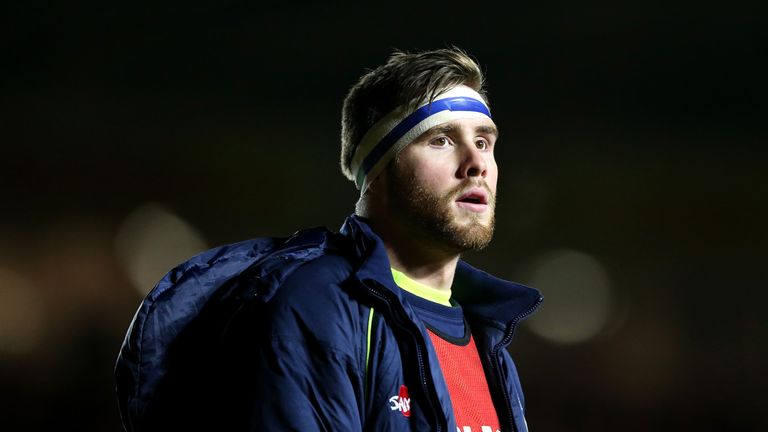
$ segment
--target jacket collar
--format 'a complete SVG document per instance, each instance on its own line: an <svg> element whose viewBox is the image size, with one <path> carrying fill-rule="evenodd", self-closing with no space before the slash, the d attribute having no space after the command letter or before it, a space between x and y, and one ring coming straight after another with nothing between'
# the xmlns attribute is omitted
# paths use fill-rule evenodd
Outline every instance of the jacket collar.
<svg viewBox="0 0 768 432"><path fill-rule="evenodd" d="M453 297L462 307L468 318L490 321L503 328L513 325L533 312L543 300L539 290L493 276L470 265L459 259L452 289ZM361 280L374 279L401 298L400 290L393 281L388 257L382 239L373 231L364 218L353 215L347 218L340 232L351 240L358 262L357 277Z"/></svg>

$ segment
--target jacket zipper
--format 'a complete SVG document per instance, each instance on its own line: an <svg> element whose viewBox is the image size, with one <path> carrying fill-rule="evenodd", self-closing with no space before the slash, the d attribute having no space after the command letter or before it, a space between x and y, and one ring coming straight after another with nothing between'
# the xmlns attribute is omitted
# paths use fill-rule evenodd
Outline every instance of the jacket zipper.
<svg viewBox="0 0 768 432"><path fill-rule="evenodd" d="M434 400L432 400L433 396L429 390L429 386L427 381L426 366L424 360L424 353L417 336L415 346L419 372L421 379L422 390L426 397L434 417L435 432L440 432L442 429L439 416L436 413ZM386 294L378 290L376 287L363 284L368 288L369 292L379 299L386 303L390 311L392 312L392 303L389 299ZM412 334L402 322L408 321L392 313L392 316L396 318L401 326L407 331ZM379 282L374 281L372 281L377 284Z"/></svg>
<svg viewBox="0 0 768 432"><path fill-rule="evenodd" d="M543 298L539 297L535 304L519 315L512 321L509 329L500 342L493 347L490 354L489 365L493 367L496 378L496 387L499 389L503 399L503 405L506 411L506 419L511 431L518 432L518 429L515 423L510 397L505 385L503 383L501 375L501 365L499 359L499 351L510 344L517 326L520 321L535 311L542 302Z"/></svg>

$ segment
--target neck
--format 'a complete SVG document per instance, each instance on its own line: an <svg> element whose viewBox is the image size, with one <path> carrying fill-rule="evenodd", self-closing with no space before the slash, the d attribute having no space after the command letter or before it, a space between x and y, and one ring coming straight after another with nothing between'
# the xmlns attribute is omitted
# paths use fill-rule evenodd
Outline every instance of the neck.
<svg viewBox="0 0 768 432"><path fill-rule="evenodd" d="M380 224L371 219L371 225L373 229L382 240L392 267L405 274L410 278L425 285L442 290L450 290L453 282L455 272L459 257L457 253L446 251L432 244L425 239L406 230L398 229L389 224Z"/></svg>

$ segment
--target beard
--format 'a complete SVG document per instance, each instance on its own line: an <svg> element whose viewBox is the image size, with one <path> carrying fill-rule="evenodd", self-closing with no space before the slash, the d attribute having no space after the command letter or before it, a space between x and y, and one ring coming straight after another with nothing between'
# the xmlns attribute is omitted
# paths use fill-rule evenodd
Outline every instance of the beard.
<svg viewBox="0 0 768 432"><path fill-rule="evenodd" d="M402 219L412 235L450 253L458 253L481 250L489 244L493 236L495 225L495 196L483 180L475 179L468 179L450 190L442 193L430 191L420 184L413 173L405 174L395 168L396 164L391 164L388 179L388 199L392 206L393 214ZM488 194L488 210L490 217L482 213L463 211L458 216L455 209L457 198L470 187L482 187Z"/></svg>

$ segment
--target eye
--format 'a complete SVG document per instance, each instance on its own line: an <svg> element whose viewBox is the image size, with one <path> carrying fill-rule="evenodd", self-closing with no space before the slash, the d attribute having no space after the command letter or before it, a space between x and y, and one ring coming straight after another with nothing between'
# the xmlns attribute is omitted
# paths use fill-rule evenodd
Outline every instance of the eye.
<svg viewBox="0 0 768 432"><path fill-rule="evenodd" d="M433 139L429 142L430 145L436 147L445 147L452 144L449 138L445 136L440 136Z"/></svg>
<svg viewBox="0 0 768 432"><path fill-rule="evenodd" d="M487 140L483 139L478 139L475 143L476 147L480 150L487 150L489 147L490 149L490 144Z"/></svg>

